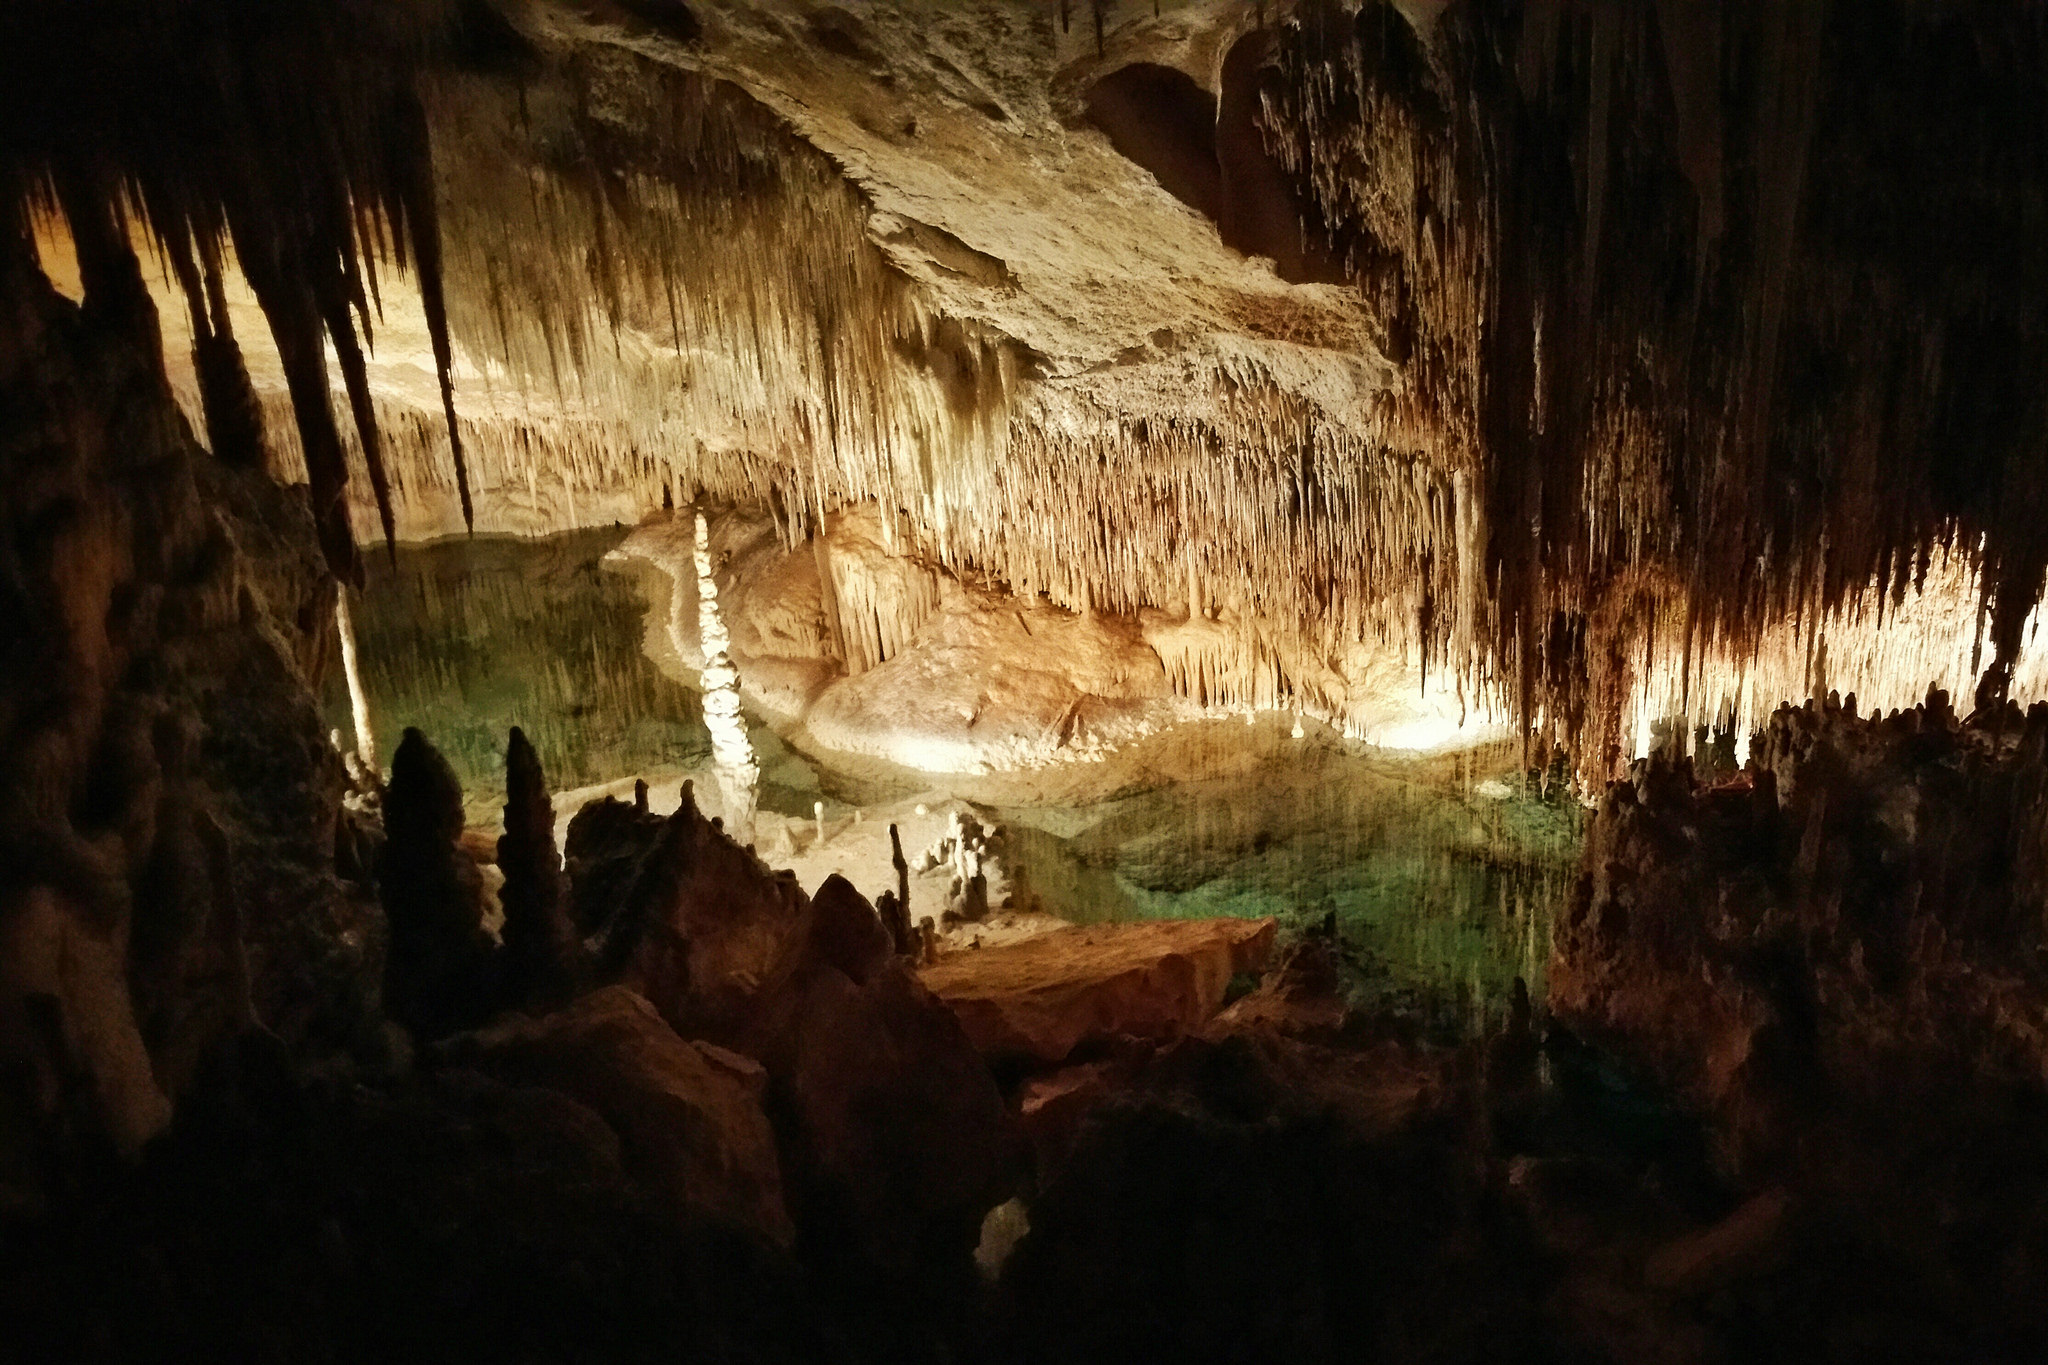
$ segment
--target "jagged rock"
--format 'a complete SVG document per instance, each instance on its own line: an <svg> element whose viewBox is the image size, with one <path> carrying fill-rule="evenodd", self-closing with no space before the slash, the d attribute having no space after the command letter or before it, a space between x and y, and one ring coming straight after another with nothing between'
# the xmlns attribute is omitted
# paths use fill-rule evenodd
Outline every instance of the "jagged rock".
<svg viewBox="0 0 2048 1365"><path fill-rule="evenodd" d="M1631 1056L1716 1119L1729 1162L1757 1172L1792 1156L1824 1106L1843 1102L1893 1116L1902 1089L1967 1076L2037 1085L2048 1069L2048 1033L2035 1022L2048 993L2034 950L2048 905L2040 831L2048 825L2048 707L2021 727L1992 716L1959 726L1944 694L1926 706L1885 718L1857 718L1853 703L1780 709L1763 736L1748 778L1700 790L1686 768L1650 764L1609 791L1587 833L1580 891L1558 923L1549 980L1552 1012Z"/></svg>
<svg viewBox="0 0 2048 1365"><path fill-rule="evenodd" d="M641 793L633 804L609 796L585 804L570 821L563 845L564 869L570 884L571 918L580 934L587 938L604 930L638 877L641 862L657 841L664 824L663 818L648 811L644 797L644 782Z"/></svg>
<svg viewBox="0 0 2048 1365"><path fill-rule="evenodd" d="M380 862L379 883L389 929L385 976L385 1005L391 1016L426 1041L481 1023L498 999L498 965L489 938L482 928L481 881L474 863L458 844L463 826L462 790L450 766L417 729L408 727L395 754L385 804L386 841Z"/></svg>
<svg viewBox="0 0 2048 1365"><path fill-rule="evenodd" d="M967 1263L985 1213L1007 1195L1016 1135L992 1075L950 1012L919 983L910 965L891 955L860 985L831 964L812 963L795 986L795 1001L785 1024L759 1047L772 1077L776 1111L787 1119L784 1135L793 1205L817 1254L838 1265L866 1262L872 1272L894 1279Z"/></svg>
<svg viewBox="0 0 2048 1365"><path fill-rule="evenodd" d="M790 873L774 873L697 810L689 784L646 858L605 945L606 962L652 1001L679 1033L731 1043L761 1032L761 1016L777 1007L809 944L814 910Z"/></svg>
<svg viewBox="0 0 2048 1365"><path fill-rule="evenodd" d="M554 812L537 755L520 728L512 728L506 754L507 798L504 810L504 833L497 842L497 864L505 879L498 895L503 911L504 971L507 1003L560 1001L572 994L584 974L581 946L567 911L567 888L554 838Z"/></svg>
<svg viewBox="0 0 2048 1365"><path fill-rule="evenodd" d="M27 237L7 232L0 253L0 608L0 1077L0 1203L34 1207L52 1170L84 1153L133 1153L172 1116L200 1055L247 1014L252 994L270 1024L295 1043L353 1043L374 1012L375 909L337 884L331 860L342 765L325 743L308 680L331 622L332 592L304 505L262 474L225 470L194 442L165 385L154 322L115 306L79 307L50 287ZM219 834L224 856L215 859L202 827Z"/></svg>
<svg viewBox="0 0 2048 1365"><path fill-rule="evenodd" d="M898 1291L948 1267L965 1272L982 1216L1005 1195L1015 1135L992 1075L949 1010L926 990L895 952L874 912L843 878L828 879L814 904L787 873L773 873L695 809L687 796L665 825L607 947L625 974L684 1036L710 1039L757 1058L766 1066L790 1203L809 1253L860 1277L877 1276Z"/></svg>
<svg viewBox="0 0 2048 1365"><path fill-rule="evenodd" d="M616 985L597 991L540 1020L517 1019L447 1040L441 1047L442 1058L516 1085L540 1086L566 1094L599 1114L618 1135L624 1167L680 1213L723 1220L783 1247L794 1235L785 1205L774 1134L761 1107L767 1076L758 1063L712 1044L683 1041L644 998Z"/></svg>
<svg viewBox="0 0 2048 1365"><path fill-rule="evenodd" d="M1058 1064L1082 1043L1128 1035L1165 1039L1193 1032L1218 1011L1232 976L1260 968L1277 929L1275 920L1222 919L1162 921L1063 928L1018 943L947 954L921 971L925 984L952 1009L983 1054Z"/></svg>

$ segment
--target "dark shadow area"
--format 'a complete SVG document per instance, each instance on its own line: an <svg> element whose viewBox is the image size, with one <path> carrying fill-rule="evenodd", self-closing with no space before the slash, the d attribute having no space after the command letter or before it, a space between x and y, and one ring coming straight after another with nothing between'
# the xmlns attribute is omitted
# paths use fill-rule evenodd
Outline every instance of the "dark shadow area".
<svg viewBox="0 0 2048 1365"><path fill-rule="evenodd" d="M1303 224L1304 203L1280 162L1269 153L1257 124L1262 83L1274 74L1268 63L1272 40L1255 33L1237 42L1225 61L1221 101L1179 69L1139 62L1117 69L1091 86L1086 97L1087 114L1120 154L1150 172L1168 193L1216 222L1223 242L1246 255L1271 258L1280 277L1290 282L1346 283L1345 274L1325 246L1307 239Z"/></svg>
<svg viewBox="0 0 2048 1365"><path fill-rule="evenodd" d="M1107 135L1118 153L1148 170L1171 195L1212 219L1221 221L1222 185L1215 144L1217 104L1214 96L1181 71L1149 63L1134 63L1109 74L1091 87L1085 100L1090 120Z"/></svg>
<svg viewBox="0 0 2048 1365"><path fill-rule="evenodd" d="M1279 74L1267 64L1273 41L1267 33L1257 31L1234 44L1224 63L1215 142L1222 194L1218 225L1225 242L1245 254L1270 257L1280 277L1292 283L1346 283L1342 269L1323 245L1306 241L1303 226L1305 206L1281 163L1268 151L1257 123L1262 85Z"/></svg>

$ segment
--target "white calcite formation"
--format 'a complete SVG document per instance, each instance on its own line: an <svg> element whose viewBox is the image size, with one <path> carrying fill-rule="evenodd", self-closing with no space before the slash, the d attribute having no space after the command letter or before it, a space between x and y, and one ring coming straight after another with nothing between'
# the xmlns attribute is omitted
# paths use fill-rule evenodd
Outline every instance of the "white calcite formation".
<svg viewBox="0 0 2048 1365"><path fill-rule="evenodd" d="M713 767L723 801L725 826L737 841L751 843L760 771L749 739L739 691L739 675L728 654L730 639L721 618L711 549L702 513L695 516L695 564L697 576L698 625L703 661L701 677L703 716L712 741Z"/></svg>

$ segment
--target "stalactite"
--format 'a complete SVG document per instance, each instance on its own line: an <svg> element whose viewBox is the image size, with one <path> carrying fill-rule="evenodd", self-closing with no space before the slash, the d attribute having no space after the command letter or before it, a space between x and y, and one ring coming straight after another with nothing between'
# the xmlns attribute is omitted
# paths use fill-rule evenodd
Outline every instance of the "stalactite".
<svg viewBox="0 0 2048 1365"><path fill-rule="evenodd" d="M1512 683L1525 722L1540 717L1600 771L1642 708L1691 706L1688 653L1706 639L1717 678L1766 649L1782 621L1857 614L1901 589L1906 568L1937 543L1977 542L1999 662L2015 659L2048 554L2039 508L2048 405L2001 386L2048 355L2048 279L2024 243L2044 229L2042 197L2009 190L2044 180L2047 27L2038 14L2003 14L1996 42L1959 14L1886 4L1854 15L1817 4L1609 6L1553 0L1541 5L1470 4L1442 15L1425 43L1389 3L1304 5L1283 25L1263 91L1265 136L1315 208L1303 231L1329 244L1372 299L1412 337L1411 398L1471 465L1482 497L1492 621L1467 662ZM1652 582L1663 627L1649 662L1649 694L1599 680L1645 619L1627 604ZM1957 145L1929 138L1924 111L1960 99L2001 112ZM1752 722L1777 696L1737 708Z"/></svg>
<svg viewBox="0 0 2048 1365"><path fill-rule="evenodd" d="M181 267L195 248L210 270L230 238L270 321L295 406L321 544L334 573L348 582L360 577L345 497L346 468L328 404L323 338L333 340L354 390L356 334L331 278L363 279L362 254L388 250L417 264L445 397L452 357L440 318L439 252L427 131L413 84L460 20L446 0L306 0L251 22L227 4L164 0L25 0L0 13L0 147L15 216L52 185L80 250L80 264L98 304L131 313L139 276L123 225L133 207ZM208 394L220 396L222 458L246 460L253 452L234 416L245 409L222 313L202 319L193 310ZM371 471L379 471L377 442L371 433L364 442Z"/></svg>
<svg viewBox="0 0 2048 1365"><path fill-rule="evenodd" d="M878 247L875 207L832 161L746 92L645 46L505 21L519 72L430 61L440 6L399 5L357 34L330 20L354 0L321 0L265 47L222 35L228 67L282 52L315 73L301 101L265 68L240 95L178 65L162 94L109 90L110 133L60 127L19 98L0 99L10 187L75 207L96 278L125 279L118 210L137 206L181 279L196 343L226 334L215 269L232 237L276 331L295 412L265 414L277 470L309 483L336 568L352 563L352 521L375 514L387 539L471 527L539 532L699 499L768 501L789 544L817 543L833 635L854 672L898 652L936 603L934 567L1083 612L1187 615L1182 630L1155 630L1175 689L1204 703L1283 707L1368 732L1345 662L1366 646L1406 661L1471 716L1517 715L1538 747L1563 740L1595 774L1674 717L1749 725L1821 654L1896 691L1915 667L2028 683L2029 615L2048 575L2048 414L2043 263L2015 244L2048 235L2041 198L1994 188L2042 181L2048 86L2040 15L2001 13L1986 44L1956 14L1883 3L1867 25L1822 5L1475 3L1448 9L1422 38L1397 5L1313 0L1260 17L1248 78L1264 144L1303 208L1301 257L1330 260L1377 317L1376 348L1399 366L1384 384L1328 385L1328 339L1297 349L1232 325L1131 375L1059 373L987 323L949 315ZM442 388L438 415L363 393L357 344L384 257L412 271ZM1903 603L1938 546L1966 546L1987 658L1955 665L1943 630L1910 647L1857 644L1885 603ZM144 116L172 97L224 114L213 161ZM864 508L901 573L829 553L831 527ZM1967 89L1999 118L1938 146L1910 110L1948 106ZM324 341L333 339L355 430L333 422ZM0 37L55 34L56 9L35 4ZM153 33L157 0L117 0ZM58 162L108 174L48 183ZM1878 40L1906 33L1939 60Z"/></svg>

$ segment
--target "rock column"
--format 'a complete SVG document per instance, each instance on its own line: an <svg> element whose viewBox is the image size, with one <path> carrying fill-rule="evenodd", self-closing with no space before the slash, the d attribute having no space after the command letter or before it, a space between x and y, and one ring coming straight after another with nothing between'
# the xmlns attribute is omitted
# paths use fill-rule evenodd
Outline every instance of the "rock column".
<svg viewBox="0 0 2048 1365"><path fill-rule="evenodd" d="M759 772L741 711L737 672L728 656L729 638L720 614L705 519L700 511L696 516L696 563L698 575L700 648L705 662L702 675L704 716L712 740L714 772L723 799L725 826L739 843L752 843Z"/></svg>

